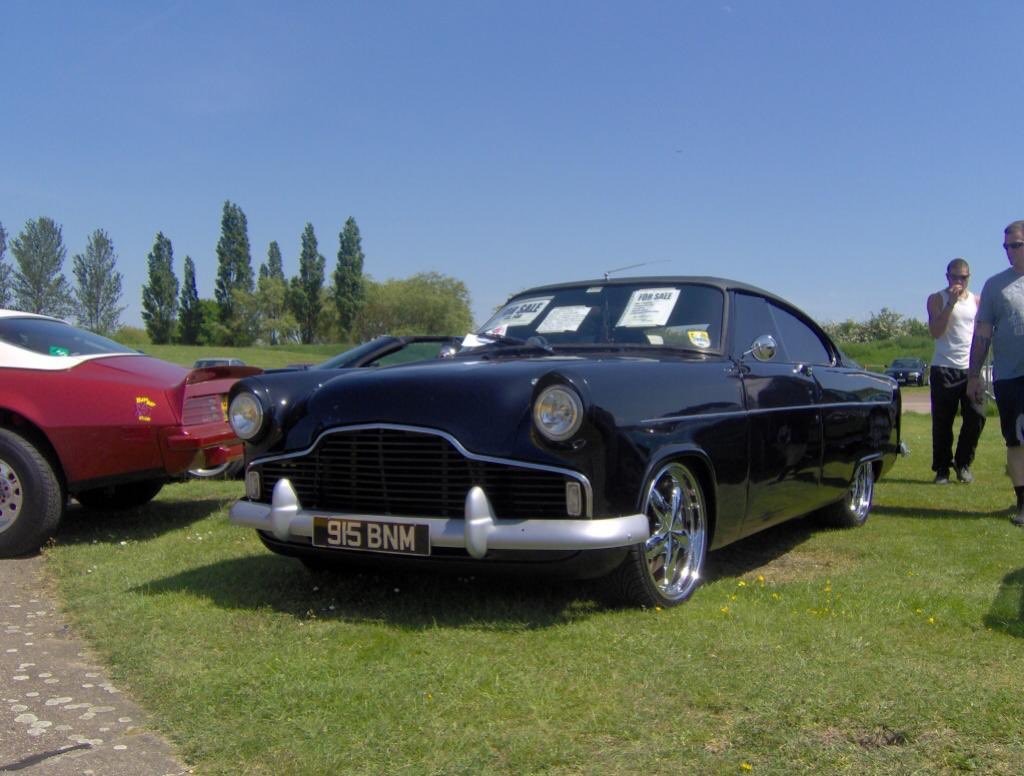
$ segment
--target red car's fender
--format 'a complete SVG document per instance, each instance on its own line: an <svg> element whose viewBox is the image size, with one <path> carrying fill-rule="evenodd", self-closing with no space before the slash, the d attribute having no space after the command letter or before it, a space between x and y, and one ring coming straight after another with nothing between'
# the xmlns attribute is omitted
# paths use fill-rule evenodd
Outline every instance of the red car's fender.
<svg viewBox="0 0 1024 776"><path fill-rule="evenodd" d="M243 367L222 367L192 371L148 356L122 355L90 359L65 370L0 369L0 407L20 415L44 432L58 456L70 490L75 484L136 473L153 472L155 476L178 474L204 458L202 451L209 448L212 458L228 460L238 454L238 442L224 418L220 398L237 378L261 370ZM183 425L187 399L193 417Z"/></svg>

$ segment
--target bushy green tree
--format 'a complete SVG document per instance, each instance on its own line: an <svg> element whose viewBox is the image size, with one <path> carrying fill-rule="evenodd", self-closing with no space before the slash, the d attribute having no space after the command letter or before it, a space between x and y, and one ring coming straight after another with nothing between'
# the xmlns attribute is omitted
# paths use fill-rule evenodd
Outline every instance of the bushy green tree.
<svg viewBox="0 0 1024 776"><path fill-rule="evenodd" d="M122 274L116 270L117 257L111 240L105 230L97 229L89 236L84 254L76 254L73 258L73 271L77 284L74 294L77 301L76 317L80 326L109 337L118 328L120 315L126 307L118 306L122 293Z"/></svg>
<svg viewBox="0 0 1024 776"><path fill-rule="evenodd" d="M299 274L291 279L289 296L292 310L298 323L301 342L307 344L314 342L318 328L318 321L322 308L321 292L324 282L325 259L318 251L318 244L312 224L307 222L301 239L302 247L299 262Z"/></svg>
<svg viewBox="0 0 1024 776"><path fill-rule="evenodd" d="M171 241L159 231L152 250L148 255L148 283L142 288L142 317L148 334L153 344L167 344L172 340L176 327L177 300L179 285L173 270L173 251Z"/></svg>
<svg viewBox="0 0 1024 776"><path fill-rule="evenodd" d="M182 343L188 345L195 345L199 343L199 339L202 331L203 315L199 302L194 263L190 256L186 256L184 260L184 266L180 297L178 307L178 340Z"/></svg>
<svg viewBox="0 0 1024 776"><path fill-rule="evenodd" d="M358 226L354 218L348 217L339 236L338 262L333 277L334 301L338 318L338 325L346 334L350 333L354 321L365 298L365 284L363 275L364 255L361 246L361 238Z"/></svg>
<svg viewBox="0 0 1024 776"><path fill-rule="evenodd" d="M469 294L463 282L436 272L419 273L407 279L391 280L380 283L368 282L365 301L354 323L355 339L360 341L384 334L461 334L473 329Z"/></svg>
<svg viewBox="0 0 1024 776"><path fill-rule="evenodd" d="M7 234L1 222L0 225L0 308L9 308L13 302L12 283L12 270L10 266L6 264L4 260L7 246Z"/></svg>
<svg viewBox="0 0 1024 776"><path fill-rule="evenodd" d="M48 217L27 221L21 233L11 243L11 251L17 263L12 284L15 307L22 311L49 315L60 318L67 318L72 314L74 307L72 290L62 271L66 250L63 243L61 227Z"/></svg>
<svg viewBox="0 0 1024 776"><path fill-rule="evenodd" d="M259 278L255 295L258 310L259 324L259 339L271 345L277 345L283 342L298 341L298 322L289 308L289 284L282 278L278 278L268 274Z"/></svg>
<svg viewBox="0 0 1024 776"><path fill-rule="evenodd" d="M222 212L221 233L216 250L218 261L218 269L215 288L215 297L219 307L220 322L231 328L234 314L234 291L239 290L250 293L254 290L254 283L246 216L239 206L229 201L225 201Z"/></svg>

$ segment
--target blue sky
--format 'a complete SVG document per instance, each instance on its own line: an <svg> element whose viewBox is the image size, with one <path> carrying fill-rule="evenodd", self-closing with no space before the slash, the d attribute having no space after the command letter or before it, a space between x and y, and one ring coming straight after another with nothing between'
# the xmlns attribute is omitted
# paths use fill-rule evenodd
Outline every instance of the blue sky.
<svg viewBox="0 0 1024 776"><path fill-rule="evenodd" d="M61 223L68 254L64 273L96 227L111 234L124 278L123 322L139 325L147 256L159 230L172 240L178 277L186 254L196 261L200 296L213 296L221 207L229 198L246 212L255 269L278 240L288 275L296 273L302 227L311 221L331 272L344 219L353 216L362 231L366 273L379 281L434 270L466 282L478 324L511 293L535 284L595 277L626 264L653 263L625 274L711 274L737 278L777 292L820 320L865 319L883 307L923 320L927 295L942 285L946 261L960 255L972 262L974 288L1006 265L1000 230L1024 214L1016 155L1021 152L1024 83L1020 41L1024 6L1015 2L689 0L676 2L447 2L69 2L0 0L0 221L14 238L28 219L46 215Z"/></svg>

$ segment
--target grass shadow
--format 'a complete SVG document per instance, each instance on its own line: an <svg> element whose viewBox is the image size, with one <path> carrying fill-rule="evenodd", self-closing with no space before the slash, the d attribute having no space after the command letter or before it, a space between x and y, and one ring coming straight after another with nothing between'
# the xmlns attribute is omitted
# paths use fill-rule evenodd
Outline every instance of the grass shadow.
<svg viewBox="0 0 1024 776"><path fill-rule="evenodd" d="M373 569L362 566L325 571L309 571L298 561L268 553L221 561L185 571L132 590L144 594L184 593L208 600L225 609L250 610L266 608L301 619L379 622L412 629L441 627L521 630L545 628L577 621L596 613L631 608L612 600L602 589L602 580L569 580L540 574L489 573L485 568L478 575L441 568L434 570ZM788 521L708 554L704 582L745 575L780 558L824 528L812 517Z"/></svg>
<svg viewBox="0 0 1024 776"><path fill-rule="evenodd" d="M983 617L983 623L988 627L1018 638L1024 638L1024 567L1010 573L1005 576L987 614Z"/></svg>
<svg viewBox="0 0 1024 776"><path fill-rule="evenodd" d="M459 575L441 570L437 572L418 571L378 573L361 569L310 572L295 560L267 554L227 560L185 571L132 590L143 594L186 593L226 609L251 610L266 608L304 620L380 622L410 629L426 629L439 627L522 630L546 628L575 621L606 608L592 595L591 583L565 580L482 575Z"/></svg>
<svg viewBox="0 0 1024 776"><path fill-rule="evenodd" d="M55 539L58 545L72 545L130 540L135 541L149 540L190 525L225 509L228 500L211 498L184 501L156 500L137 508L122 510L101 510L84 508L76 502L68 505Z"/></svg>
<svg viewBox="0 0 1024 776"><path fill-rule="evenodd" d="M923 518L930 519L957 519L968 518L972 519L987 518L1005 518L1009 516L1010 512L1007 507L988 511L968 511L916 506L912 507L907 507L887 505L888 506L875 506L872 512L874 516Z"/></svg>

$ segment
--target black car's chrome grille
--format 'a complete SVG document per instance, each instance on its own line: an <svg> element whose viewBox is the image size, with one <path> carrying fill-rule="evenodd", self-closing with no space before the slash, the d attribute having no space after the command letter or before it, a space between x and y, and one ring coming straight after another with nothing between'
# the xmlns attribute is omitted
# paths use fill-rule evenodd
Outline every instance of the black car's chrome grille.
<svg viewBox="0 0 1024 776"><path fill-rule="evenodd" d="M304 456L267 462L259 466L263 500L269 501L276 481L288 477L304 508L362 514L433 517L464 517L466 492L476 484L484 489L498 518L566 518L566 476L559 473L467 458L443 436L400 429L375 428L340 432L325 435L311 452Z"/></svg>

